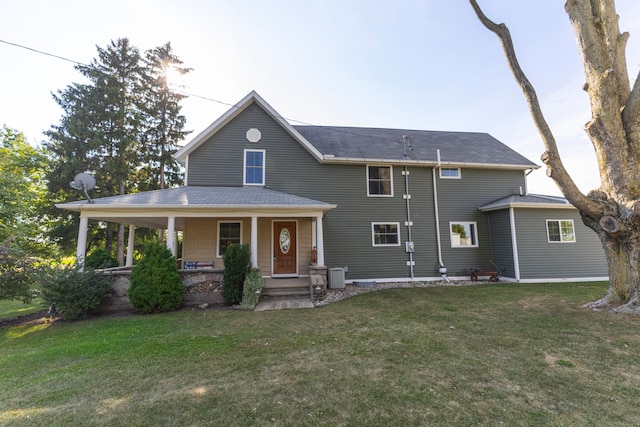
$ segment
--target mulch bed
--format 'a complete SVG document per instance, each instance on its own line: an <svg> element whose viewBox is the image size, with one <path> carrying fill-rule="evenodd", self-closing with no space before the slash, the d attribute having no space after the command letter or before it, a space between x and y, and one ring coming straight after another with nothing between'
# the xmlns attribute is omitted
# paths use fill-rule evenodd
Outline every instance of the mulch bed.
<svg viewBox="0 0 640 427"><path fill-rule="evenodd" d="M0 320L0 328L22 326L27 326L40 324L45 323L52 323L57 321L62 320L61 314L49 315L48 310L43 310L43 311L26 315L24 315L14 318L4 319Z"/></svg>

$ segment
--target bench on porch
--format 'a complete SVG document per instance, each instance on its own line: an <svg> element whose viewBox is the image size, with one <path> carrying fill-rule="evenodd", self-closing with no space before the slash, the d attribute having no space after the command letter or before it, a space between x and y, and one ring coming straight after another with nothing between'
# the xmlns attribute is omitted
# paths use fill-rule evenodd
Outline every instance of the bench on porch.
<svg viewBox="0 0 640 427"><path fill-rule="evenodd" d="M189 270L192 269L213 269L214 267L214 261L212 260L208 260L204 261L184 261L183 264L183 269Z"/></svg>

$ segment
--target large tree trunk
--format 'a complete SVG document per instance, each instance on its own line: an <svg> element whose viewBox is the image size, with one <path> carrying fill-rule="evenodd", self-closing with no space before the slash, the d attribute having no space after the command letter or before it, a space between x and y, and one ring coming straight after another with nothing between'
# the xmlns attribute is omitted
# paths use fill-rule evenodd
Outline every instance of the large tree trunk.
<svg viewBox="0 0 640 427"><path fill-rule="evenodd" d="M519 66L508 28L503 24L496 24L485 16L475 0L469 0L482 23L500 38L510 67L526 98L535 123L541 135L546 150L541 157L547 168L547 175L554 180L564 195L580 212L584 223L599 235L608 263L610 285L607 293L602 299L586 305L596 309L612 307L618 311L640 312L638 305L638 289L640 280L640 75L631 90L624 51L629 34L619 32L614 0L567 0L565 7L575 32L584 67L586 80L584 87L589 96L592 118L584 127L595 149L602 186L585 196L577 187L563 166L554 137L542 113L535 91Z"/></svg>

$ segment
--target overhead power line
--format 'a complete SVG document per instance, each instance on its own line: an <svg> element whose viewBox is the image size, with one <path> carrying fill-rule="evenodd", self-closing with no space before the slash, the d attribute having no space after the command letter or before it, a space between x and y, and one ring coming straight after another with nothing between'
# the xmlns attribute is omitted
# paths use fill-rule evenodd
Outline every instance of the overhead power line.
<svg viewBox="0 0 640 427"><path fill-rule="evenodd" d="M82 62L67 58L60 55L54 54L19 44L0 39L0 43L2 43L30 51L39 54L51 57L85 67L90 67L92 66ZM230 103L199 95L183 91L179 91L184 95L188 97L194 97L227 106L242 109L244 108L234 103ZM286 120L290 122L294 122L310 126L316 126L304 121L288 118L278 115L279 118ZM347 134L355 134L345 129L334 129L335 132ZM372 138L381 139L375 135L371 135Z"/></svg>
<svg viewBox="0 0 640 427"><path fill-rule="evenodd" d="M26 46L20 44L14 43L0 39L0 43L2 43L16 47L31 51L40 54L48 56L69 62L77 65L88 66L88 65L62 56L46 52Z"/></svg>

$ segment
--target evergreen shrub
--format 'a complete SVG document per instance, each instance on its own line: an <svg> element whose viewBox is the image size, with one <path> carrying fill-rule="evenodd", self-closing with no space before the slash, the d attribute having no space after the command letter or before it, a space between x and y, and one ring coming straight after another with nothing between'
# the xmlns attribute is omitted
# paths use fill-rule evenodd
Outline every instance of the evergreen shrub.
<svg viewBox="0 0 640 427"><path fill-rule="evenodd" d="M111 293L112 288L108 278L92 269L81 271L69 266L64 267L51 267L42 269L40 284L41 297L49 306L54 306L56 310L62 313L64 319L79 319L88 317L98 312L102 299Z"/></svg>
<svg viewBox="0 0 640 427"><path fill-rule="evenodd" d="M141 259L135 266L130 277L130 287L127 293L129 300L136 310L141 313L155 313L171 311L179 309L182 305L183 285L178 270L176 260L168 249L157 241L151 241L146 244Z"/></svg>
<svg viewBox="0 0 640 427"><path fill-rule="evenodd" d="M231 305L236 305L241 302L243 291L243 285L245 278L249 271L250 265L250 250L248 244L233 244L227 247L223 256L224 266L223 296L226 302Z"/></svg>
<svg viewBox="0 0 640 427"><path fill-rule="evenodd" d="M258 304L261 292L265 285L265 280L261 275L259 269L251 269L244 279L243 287L242 300L238 308L253 310L256 306Z"/></svg>

